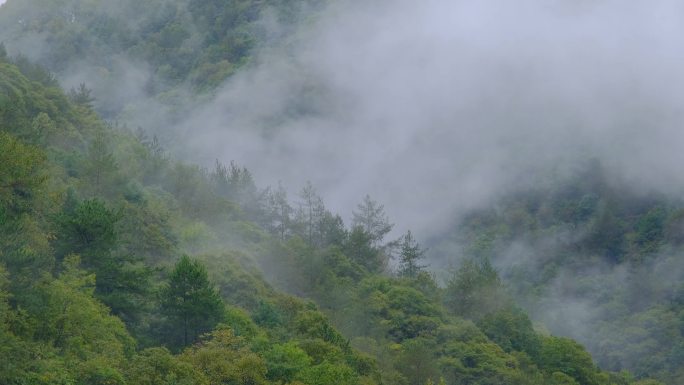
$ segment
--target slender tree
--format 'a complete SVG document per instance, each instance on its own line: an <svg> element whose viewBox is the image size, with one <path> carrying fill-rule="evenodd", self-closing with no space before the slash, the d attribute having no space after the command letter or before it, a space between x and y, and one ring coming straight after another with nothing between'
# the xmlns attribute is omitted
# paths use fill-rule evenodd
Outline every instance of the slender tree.
<svg viewBox="0 0 684 385"><path fill-rule="evenodd" d="M422 265L418 262L425 257L424 256L426 250L422 249L409 230L402 238L400 246L400 262L399 275L404 277L413 278L417 277L419 272L426 267L426 265Z"/></svg>
<svg viewBox="0 0 684 385"><path fill-rule="evenodd" d="M266 195L268 224L267 225L272 234L277 235L281 240L285 240L286 236L290 230L293 210L287 199L287 192L280 182L277 189L269 189Z"/></svg>
<svg viewBox="0 0 684 385"><path fill-rule="evenodd" d="M81 83L77 89L70 89L69 96L74 103L91 108L92 108L92 103L96 100L92 95L92 90L86 87L85 83Z"/></svg>
<svg viewBox="0 0 684 385"><path fill-rule="evenodd" d="M322 200L313 186L310 181L305 186L302 190L299 195L300 200L298 209L296 215L296 221L299 228L300 235L311 245L320 245L320 225L324 217L326 211Z"/></svg>
<svg viewBox="0 0 684 385"><path fill-rule="evenodd" d="M390 223L384 211L384 206L375 201L368 195L366 195L362 203L357 206L357 210L353 211L352 227L360 227L370 235L373 245L378 246L382 240L392 229L394 225Z"/></svg>
<svg viewBox="0 0 684 385"><path fill-rule="evenodd" d="M89 178L90 185L94 193L99 196L104 196L111 192L111 187L113 187L118 183L117 173L119 166L116 161L114 154L108 141L104 134L98 134L90 144L84 166L85 175Z"/></svg>

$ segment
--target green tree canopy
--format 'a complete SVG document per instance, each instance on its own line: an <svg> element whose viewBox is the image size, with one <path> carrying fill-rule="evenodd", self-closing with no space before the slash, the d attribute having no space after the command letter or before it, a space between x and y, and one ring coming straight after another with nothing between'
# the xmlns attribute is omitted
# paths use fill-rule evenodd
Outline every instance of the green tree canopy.
<svg viewBox="0 0 684 385"><path fill-rule="evenodd" d="M168 320L166 333L173 348L177 348L187 345L197 340L200 335L210 330L220 321L224 313L224 307L221 299L216 290L211 286L205 267L197 261L193 261L189 257L184 255L178 262L170 276L168 285L161 290L161 310Z"/></svg>

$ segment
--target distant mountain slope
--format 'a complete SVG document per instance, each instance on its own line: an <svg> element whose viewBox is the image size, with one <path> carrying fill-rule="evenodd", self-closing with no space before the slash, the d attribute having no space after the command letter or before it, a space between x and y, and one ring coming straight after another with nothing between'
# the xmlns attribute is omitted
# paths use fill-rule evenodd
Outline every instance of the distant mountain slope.
<svg viewBox="0 0 684 385"><path fill-rule="evenodd" d="M126 110L136 111L136 103L159 103L177 108L190 106L193 98L185 92L198 93L210 92L237 70L249 62L253 49L280 41L294 29L302 16L301 9L314 9L322 0L263 1L241 0L220 1L208 0L155 0L147 1L123 0L116 1L82 0L9 0L0 13L0 39L12 55L22 54L58 75L61 81L71 87L83 82L93 89L97 108L107 119L113 119Z"/></svg>
<svg viewBox="0 0 684 385"><path fill-rule="evenodd" d="M533 317L555 333L571 336L586 345L602 367L611 370L628 370L639 376L654 376L672 385L684 382L684 203L653 192L635 192L603 172L601 165L596 162L589 162L571 178L509 195L491 207L472 213L450 233L435 240L433 255L444 262L454 255L490 259L499 269L506 284Z"/></svg>

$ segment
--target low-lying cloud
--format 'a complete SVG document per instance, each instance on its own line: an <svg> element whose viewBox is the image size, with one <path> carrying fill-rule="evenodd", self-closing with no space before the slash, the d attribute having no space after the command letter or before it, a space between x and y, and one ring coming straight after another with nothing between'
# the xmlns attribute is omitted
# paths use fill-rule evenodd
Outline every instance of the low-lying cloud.
<svg viewBox="0 0 684 385"><path fill-rule="evenodd" d="M684 5L676 1L552 1L530 0L512 2L501 0L477 1L426 0L422 1L381 1L335 4L286 47L260 53L254 66L230 79L214 101L181 124L186 155L202 162L237 160L255 172L259 180L274 183L281 179L293 192L310 179L332 208L348 214L367 192L383 203L400 229L412 228L424 235L453 217L454 212L480 205L505 190L538 181L537 177L553 170L558 174L575 163L595 156L611 171L623 175L634 187L672 192L684 188L684 174L678 171L684 157L683 107L684 91Z"/></svg>

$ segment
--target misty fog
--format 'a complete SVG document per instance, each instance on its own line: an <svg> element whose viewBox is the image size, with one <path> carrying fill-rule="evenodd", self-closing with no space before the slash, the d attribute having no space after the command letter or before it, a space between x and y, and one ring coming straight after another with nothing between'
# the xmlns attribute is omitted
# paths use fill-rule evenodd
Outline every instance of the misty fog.
<svg viewBox="0 0 684 385"><path fill-rule="evenodd" d="M64 70L59 79L67 90L84 82L93 89L99 111L107 118L156 133L178 156L212 167L216 159L226 163L233 159L251 170L262 187L283 182L293 197L309 179L330 207L348 220L355 205L368 193L385 206L398 235L410 227L421 238L428 237L461 212L489 203L490 199L515 188L542 182L551 175L559 177L590 157L599 159L610 175L619 175L636 188L677 194L684 188L684 175L677 170L684 156L680 123L684 114L684 54L680 49L684 36L684 3L669 0L624 2L613 0L526 0L513 3L504 0L470 1L427 0L422 2L377 0L370 2L348 1L331 4L284 41L268 44L254 52L252 63L229 78L216 93L190 98L192 91L178 88L156 100L147 96L151 69L145 64L122 55L106 65L91 58ZM41 63L49 45L46 35L6 42L11 52L20 52ZM109 2L106 10L129 21L132 31L139 27L136 15ZM267 14L260 24L266 35L280 36L284 27ZM195 105L178 107L173 99L194 100Z"/></svg>
<svg viewBox="0 0 684 385"><path fill-rule="evenodd" d="M684 185L684 174L679 173L684 139L680 126L684 93L683 5L676 1L639 2L599 1L454 1L432 0L423 2L399 1L360 2L334 6L285 48L259 52L256 66L230 79L213 102L179 124L186 140L183 154L206 164L234 159L253 170L261 182L274 183L280 180L295 193L308 178L317 186L329 207L347 214L366 192L383 203L400 230L409 226L424 236L453 216L454 211L471 208L512 187L536 182L540 173L562 173L577 162L596 156L612 172L624 176L637 188L649 188L678 193Z"/></svg>
<svg viewBox="0 0 684 385"><path fill-rule="evenodd" d="M384 204L399 233L410 227L422 237L430 237L467 210L485 205L501 194L563 176L592 157L599 160L607 172L633 189L677 195L683 191L684 133L681 126L684 116L684 4L677 1L460 1L432 0L358 2L333 7L285 48L260 52L255 67L229 80L214 101L179 125L188 145L183 149L187 157L209 165L215 157L225 162L234 159L253 170L260 181L273 184L280 180L294 193L310 179L332 209L348 215L366 192ZM588 328L607 315L596 311L593 301L573 296L560 289L571 277L560 275L553 290L528 309L555 332L589 342ZM627 283L623 270L608 271L602 274L606 286L618 289ZM682 275L681 262L671 257L658 266L668 266L675 283ZM524 246L507 254L520 257L517 264L534 258L538 251ZM437 254L432 266L455 264L458 258Z"/></svg>

